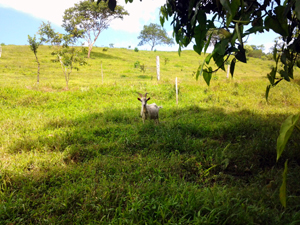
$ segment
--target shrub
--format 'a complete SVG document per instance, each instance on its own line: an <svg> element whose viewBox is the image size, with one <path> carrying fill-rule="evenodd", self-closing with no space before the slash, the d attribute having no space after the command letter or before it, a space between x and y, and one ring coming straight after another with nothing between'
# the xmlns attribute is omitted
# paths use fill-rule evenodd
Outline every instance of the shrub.
<svg viewBox="0 0 300 225"><path fill-rule="evenodd" d="M140 62L138 61L137 60L134 64L134 68L136 68L140 67Z"/></svg>
<svg viewBox="0 0 300 225"><path fill-rule="evenodd" d="M108 47L104 47L103 50L104 51L108 51Z"/></svg>
<svg viewBox="0 0 300 225"><path fill-rule="evenodd" d="M165 65L170 61L169 58L166 58L164 59Z"/></svg>
<svg viewBox="0 0 300 225"><path fill-rule="evenodd" d="M260 58L261 58L261 57L263 54L262 50L258 49L260 50L254 50L248 54L249 57Z"/></svg>
<svg viewBox="0 0 300 225"><path fill-rule="evenodd" d="M138 52L139 50L136 46L134 49L135 52Z"/></svg>
<svg viewBox="0 0 300 225"><path fill-rule="evenodd" d="M146 69L144 64L143 64L139 66L141 67L140 68L141 72L145 73Z"/></svg>

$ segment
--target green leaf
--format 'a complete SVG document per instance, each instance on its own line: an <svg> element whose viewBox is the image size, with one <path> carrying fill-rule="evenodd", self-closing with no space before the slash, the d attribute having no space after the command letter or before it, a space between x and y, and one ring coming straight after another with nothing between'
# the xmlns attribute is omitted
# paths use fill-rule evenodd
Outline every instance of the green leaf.
<svg viewBox="0 0 300 225"><path fill-rule="evenodd" d="M199 25L195 27L194 32L194 36L196 44L194 46L194 50L199 54L201 54L203 48L205 43L206 35L206 27L201 24L206 24L206 15L204 11L202 10L201 9L198 13L197 18L198 23L202 25L201 26Z"/></svg>
<svg viewBox="0 0 300 225"><path fill-rule="evenodd" d="M196 76L196 80L198 80L198 77L201 76L203 69L203 67L205 63L205 62L204 60L201 66L200 64L197 70Z"/></svg>
<svg viewBox="0 0 300 225"><path fill-rule="evenodd" d="M270 92L271 85L268 85L266 89L265 97L267 102L268 102L269 90Z"/></svg>
<svg viewBox="0 0 300 225"><path fill-rule="evenodd" d="M179 57L181 54L181 45L179 45L178 52Z"/></svg>
<svg viewBox="0 0 300 225"><path fill-rule="evenodd" d="M287 60L287 51L283 51L282 55L281 53L281 58L280 58L282 63L285 65Z"/></svg>
<svg viewBox="0 0 300 225"><path fill-rule="evenodd" d="M220 55L216 53L214 55L213 53L213 58L215 62L216 65L220 68L225 71L224 62L224 55Z"/></svg>
<svg viewBox="0 0 300 225"><path fill-rule="evenodd" d="M109 1L108 4L110 10L114 11L116 7L116 0L107 0Z"/></svg>
<svg viewBox="0 0 300 225"><path fill-rule="evenodd" d="M201 46L197 45L193 45L193 50L199 54L200 56L201 54L202 49Z"/></svg>
<svg viewBox="0 0 300 225"><path fill-rule="evenodd" d="M206 56L205 60L206 64L210 64L209 63L213 55L211 52L210 54Z"/></svg>
<svg viewBox="0 0 300 225"><path fill-rule="evenodd" d="M242 45L239 45L238 47L239 51L237 52L235 56L236 58L237 59L242 62L246 63L247 59L246 61L246 57L245 50Z"/></svg>
<svg viewBox="0 0 300 225"><path fill-rule="evenodd" d="M206 42L204 49L204 54L206 54L207 49L210 43L211 38L213 34L213 32L212 32L209 37L207 41Z"/></svg>
<svg viewBox="0 0 300 225"><path fill-rule="evenodd" d="M298 19L299 21L300 19L300 1L299 0L295 2L295 12L296 16Z"/></svg>
<svg viewBox="0 0 300 225"><path fill-rule="evenodd" d="M243 44L240 31L238 23L237 22L235 28L237 33L238 39L241 45Z"/></svg>
<svg viewBox="0 0 300 225"><path fill-rule="evenodd" d="M235 67L236 59L235 58L231 61L230 67L230 71L232 78L233 76Z"/></svg>
<svg viewBox="0 0 300 225"><path fill-rule="evenodd" d="M277 162L280 157L291 135L296 124L299 120L300 114L296 115L292 115L287 118L283 123L281 126L280 133L277 140Z"/></svg>
<svg viewBox="0 0 300 225"><path fill-rule="evenodd" d="M253 33L260 32L260 33L264 31L265 27L261 26L254 26L256 27L252 27L244 32L246 33L244 34L249 35Z"/></svg>
<svg viewBox="0 0 300 225"><path fill-rule="evenodd" d="M282 176L283 178L281 188L280 186L279 196L281 204L286 208L286 203L287 199L286 194L287 190L286 192L286 180L287 176L288 164L288 160L286 160L284 170Z"/></svg>
<svg viewBox="0 0 300 225"><path fill-rule="evenodd" d="M231 14L231 9L229 0L220 0L220 2L228 13Z"/></svg>
<svg viewBox="0 0 300 225"><path fill-rule="evenodd" d="M210 66L207 71L207 69L204 69L203 72L203 77L208 86L210 85L210 81L212 76L212 69Z"/></svg>
<svg viewBox="0 0 300 225"><path fill-rule="evenodd" d="M230 8L231 8L231 19L232 21L235 16L237 12L240 5L240 0L231 0Z"/></svg>
<svg viewBox="0 0 300 225"><path fill-rule="evenodd" d="M272 86L274 86L275 79L277 68L278 67L273 67L270 73L268 74L267 75L268 78Z"/></svg>
<svg viewBox="0 0 300 225"><path fill-rule="evenodd" d="M275 32L285 37L289 35L288 28L287 18L284 15L284 13L285 7L281 6L277 6L274 11L276 15L274 16L267 16L265 20L265 25L267 29L271 29Z"/></svg>
<svg viewBox="0 0 300 225"><path fill-rule="evenodd" d="M228 39L224 39L222 40L215 45L213 52L218 53L218 54L223 56L224 55L229 42L229 40Z"/></svg>
<svg viewBox="0 0 300 225"><path fill-rule="evenodd" d="M276 61L277 55L277 42L275 42L275 45L273 51L273 58L276 63L277 59Z"/></svg>
<svg viewBox="0 0 300 225"><path fill-rule="evenodd" d="M224 8L227 14L226 22L226 26L228 27L233 18L231 9L229 0L220 0L220 2Z"/></svg>

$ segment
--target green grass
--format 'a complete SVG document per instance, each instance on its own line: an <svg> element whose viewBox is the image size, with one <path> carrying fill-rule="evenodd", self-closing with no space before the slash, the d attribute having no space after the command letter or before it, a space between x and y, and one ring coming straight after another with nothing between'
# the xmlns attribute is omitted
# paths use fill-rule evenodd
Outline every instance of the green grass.
<svg viewBox="0 0 300 225"><path fill-rule="evenodd" d="M276 141L281 124L288 115L298 113L300 104L299 85L299 69L295 69L295 82L281 84L270 92L269 103L266 103L264 94L268 81L265 75L270 71L271 61L250 58L248 64L237 63L234 78L226 79L226 72L219 71L212 77L211 86L207 87L201 76L197 82L193 74L204 59L192 51L183 51L180 58L176 52L153 52L122 49L109 49L105 52L100 48L94 48L87 65L72 73L69 85L69 92L65 90L64 78L59 64L51 63L51 49L42 45L38 50L38 57L41 63L40 84L36 84L37 67L34 56L28 46L4 46L0 64L0 224L296 224L300 223L299 184L300 175L299 132L293 134L281 159L276 164ZM152 120L144 124L139 116L140 106L136 92L149 93L150 101L163 106L160 112L160 124L156 126ZM281 206L278 196L284 161L289 158L287 210ZM160 55L161 67L161 81L156 80L156 55ZM179 84L179 105L176 105L174 80L178 77ZM134 67L136 60L145 65L145 73ZM103 70L103 82L101 72L101 61ZM170 59L165 66L165 58Z"/></svg>

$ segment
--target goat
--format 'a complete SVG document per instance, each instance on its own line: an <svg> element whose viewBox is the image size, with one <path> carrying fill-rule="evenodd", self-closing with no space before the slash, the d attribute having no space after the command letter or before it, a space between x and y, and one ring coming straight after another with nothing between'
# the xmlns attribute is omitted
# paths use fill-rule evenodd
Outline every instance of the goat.
<svg viewBox="0 0 300 225"><path fill-rule="evenodd" d="M159 117L158 112L159 114L159 109L163 107L162 106L158 106L154 103L148 105L147 102L149 99L150 101L150 96L148 99L147 96L148 93L147 93L143 96L142 94L138 93L140 96L140 98L136 98L142 103L141 114L141 116L143 120L143 123L145 123L145 121L147 118L152 119L154 119L157 125L159 122Z"/></svg>

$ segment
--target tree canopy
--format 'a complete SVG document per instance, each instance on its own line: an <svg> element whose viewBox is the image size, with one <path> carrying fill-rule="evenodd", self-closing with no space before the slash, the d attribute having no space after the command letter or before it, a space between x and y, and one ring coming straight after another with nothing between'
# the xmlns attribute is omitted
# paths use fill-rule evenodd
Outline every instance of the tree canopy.
<svg viewBox="0 0 300 225"><path fill-rule="evenodd" d="M166 32L160 25L151 23L148 25L144 25L143 29L138 37L141 41L139 42L138 46L143 46L141 45L149 44L151 47L151 52L155 46L158 45L164 45L162 44L170 45L174 44L174 42L172 38L169 38Z"/></svg>
<svg viewBox="0 0 300 225"><path fill-rule="evenodd" d="M66 87L67 91L70 78L70 75L73 69L79 70L76 64L85 66L86 62L81 55L79 50L74 47L76 43L78 36L73 35L72 33L62 34L54 31L54 30L51 26L50 22L46 23L42 22L38 32L40 36L41 42L50 43L54 50L51 54L56 56L56 59L51 60L54 62L60 62L62 70L64 74L66 83Z"/></svg>
<svg viewBox="0 0 300 225"><path fill-rule="evenodd" d="M68 9L65 10L63 18L63 26L66 32L70 33L77 37L85 39L88 45L88 58L90 58L90 54L92 50L94 44L102 31L108 28L112 20L117 19L123 19L124 15L129 15L127 11L121 6L115 6L114 11L109 9L109 3L101 2L98 4L94 2L88 1L83 1Z"/></svg>

